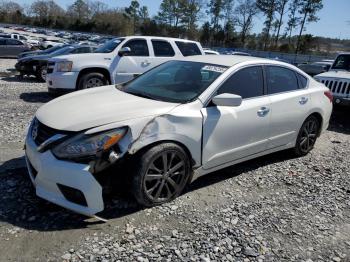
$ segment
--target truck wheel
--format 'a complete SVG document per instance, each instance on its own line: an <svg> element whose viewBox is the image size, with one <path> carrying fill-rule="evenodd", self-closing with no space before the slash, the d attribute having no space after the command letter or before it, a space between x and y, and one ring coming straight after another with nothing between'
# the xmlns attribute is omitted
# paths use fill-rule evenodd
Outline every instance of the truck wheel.
<svg viewBox="0 0 350 262"><path fill-rule="evenodd" d="M41 66L38 70L37 69L36 76L39 81L45 82L46 80L47 70L47 66Z"/></svg>
<svg viewBox="0 0 350 262"><path fill-rule="evenodd" d="M90 88L107 85L109 84L109 82L103 74L95 72L91 73L89 73L82 76L80 80L79 79L78 90L80 90Z"/></svg>
<svg viewBox="0 0 350 262"><path fill-rule="evenodd" d="M188 156L184 150L178 145L171 143L164 143L153 147L144 152L135 160L135 164L132 185L132 192L138 203L143 206L149 207L168 202L180 195L187 183L191 173L191 168Z"/></svg>

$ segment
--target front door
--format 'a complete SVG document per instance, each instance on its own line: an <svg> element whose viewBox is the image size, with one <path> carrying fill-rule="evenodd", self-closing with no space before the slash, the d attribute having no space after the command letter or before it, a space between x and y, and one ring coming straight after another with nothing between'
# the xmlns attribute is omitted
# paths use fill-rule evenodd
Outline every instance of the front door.
<svg viewBox="0 0 350 262"><path fill-rule="evenodd" d="M270 101L268 97L264 96L263 73L261 66L251 66L240 70L232 75L218 90L216 94L231 93L242 96L243 100L242 104L237 107L229 107L210 105L202 109L203 121L203 146L202 161L204 169L210 169L266 150L269 136L270 112Z"/></svg>
<svg viewBox="0 0 350 262"><path fill-rule="evenodd" d="M131 52L120 58L117 65L115 82L116 84L126 82L152 68L152 64L149 58L150 53L147 41L144 39L132 39L125 43L122 47L129 47L131 50Z"/></svg>

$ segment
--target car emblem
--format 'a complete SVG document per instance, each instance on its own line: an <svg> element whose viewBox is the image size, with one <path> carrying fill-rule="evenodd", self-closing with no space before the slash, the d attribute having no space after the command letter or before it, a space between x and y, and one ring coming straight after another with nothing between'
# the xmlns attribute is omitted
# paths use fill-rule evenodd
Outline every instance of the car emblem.
<svg viewBox="0 0 350 262"><path fill-rule="evenodd" d="M34 120L33 127L32 125L31 135L34 141L37 137L38 135L38 128L39 124L37 120Z"/></svg>

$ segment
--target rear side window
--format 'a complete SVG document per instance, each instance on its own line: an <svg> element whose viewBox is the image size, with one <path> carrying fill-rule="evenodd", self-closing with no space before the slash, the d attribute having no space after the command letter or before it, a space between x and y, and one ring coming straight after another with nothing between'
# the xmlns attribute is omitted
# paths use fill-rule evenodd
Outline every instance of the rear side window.
<svg viewBox="0 0 350 262"><path fill-rule="evenodd" d="M138 39L134 40L131 40L122 46L125 47L129 47L131 50L132 51L128 53L127 56L149 56L149 52L148 47L146 40Z"/></svg>
<svg viewBox="0 0 350 262"><path fill-rule="evenodd" d="M239 95L244 99L249 98L261 96L263 95L263 71L261 66L254 66L252 67L244 68L235 73L227 80L224 83L218 90L217 94L229 93Z"/></svg>
<svg viewBox="0 0 350 262"><path fill-rule="evenodd" d="M267 80L268 94L272 94L291 91L296 90L299 88L297 77L295 72L289 69L283 67L275 66L267 66L266 68L267 76Z"/></svg>
<svg viewBox="0 0 350 262"><path fill-rule="evenodd" d="M175 53L170 43L165 41L156 40L152 40L152 44L154 51L154 53L156 57L171 57L175 55Z"/></svg>
<svg viewBox="0 0 350 262"><path fill-rule="evenodd" d="M306 88L307 86L307 78L301 75L302 74L297 74L299 82L299 88L302 89Z"/></svg>
<svg viewBox="0 0 350 262"><path fill-rule="evenodd" d="M177 46L183 55L184 56L201 55L201 52L199 48L196 43L187 42L177 41L175 42Z"/></svg>
<svg viewBox="0 0 350 262"><path fill-rule="evenodd" d="M19 41L14 39L7 39L6 42L7 40L7 45L22 45L22 42Z"/></svg>

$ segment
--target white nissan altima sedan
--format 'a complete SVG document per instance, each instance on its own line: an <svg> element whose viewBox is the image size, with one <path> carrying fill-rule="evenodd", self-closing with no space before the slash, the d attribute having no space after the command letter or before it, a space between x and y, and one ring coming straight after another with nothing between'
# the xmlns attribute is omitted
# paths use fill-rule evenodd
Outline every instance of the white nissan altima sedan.
<svg viewBox="0 0 350 262"><path fill-rule="evenodd" d="M104 209L103 189L123 178L130 179L131 190L137 201L143 206L153 206L172 200L180 194L186 185L201 176L222 168L244 161L281 150L290 149L298 156L306 155L313 147L317 138L328 125L332 109L332 97L330 91L322 84L317 82L294 66L281 62L245 56L196 56L167 62L122 85L100 87L72 93L53 100L40 108L32 121L26 140L25 152L28 170L38 196L67 208L86 215L92 215Z"/></svg>

